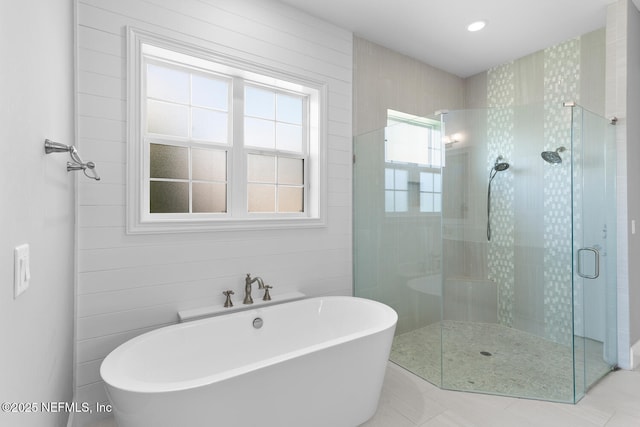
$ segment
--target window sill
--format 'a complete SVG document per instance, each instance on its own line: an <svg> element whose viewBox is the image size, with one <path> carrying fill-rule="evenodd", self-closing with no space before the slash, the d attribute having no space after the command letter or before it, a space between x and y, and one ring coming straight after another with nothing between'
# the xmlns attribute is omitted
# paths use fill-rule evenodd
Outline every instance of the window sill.
<svg viewBox="0 0 640 427"><path fill-rule="evenodd" d="M248 231L278 229L298 229L326 227L326 222L323 218L317 217L313 218L259 219L226 219L197 221L193 220L135 221L128 221L127 226L127 234L161 234L174 233L197 232L240 231Z"/></svg>

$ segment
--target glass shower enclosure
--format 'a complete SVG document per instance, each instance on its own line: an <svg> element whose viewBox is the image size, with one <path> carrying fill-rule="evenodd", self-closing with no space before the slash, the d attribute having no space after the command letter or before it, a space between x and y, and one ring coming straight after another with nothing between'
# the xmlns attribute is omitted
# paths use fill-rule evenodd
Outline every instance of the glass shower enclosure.
<svg viewBox="0 0 640 427"><path fill-rule="evenodd" d="M391 111L387 128L354 137L354 294L386 303L398 311L399 319L390 359L441 388L571 403L577 402L591 385L617 365L616 329L615 128L612 122L573 103L559 103L453 111L425 119Z"/></svg>

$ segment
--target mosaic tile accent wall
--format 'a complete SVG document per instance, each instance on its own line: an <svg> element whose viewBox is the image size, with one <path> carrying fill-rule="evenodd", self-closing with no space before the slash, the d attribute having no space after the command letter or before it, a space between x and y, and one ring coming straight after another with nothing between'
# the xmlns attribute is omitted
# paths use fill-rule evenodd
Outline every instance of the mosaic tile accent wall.
<svg viewBox="0 0 640 427"><path fill-rule="evenodd" d="M572 219L571 176L570 152L566 151L563 156L567 160L559 165L544 165L543 205L540 214L544 216L544 283L518 283L518 286L544 286L544 337L562 344L570 344L573 329L571 284L572 264L571 223ZM571 150L571 108L562 106L564 101L579 101L580 85L580 39L574 39L544 50L543 94L544 106L544 150L554 151L561 145ZM492 238L488 245L488 260L489 278L498 284L498 320L501 325L512 326L514 317L514 297L516 282L516 270L514 259L515 242L514 235L514 217L519 214L514 211L513 173L506 173L495 177L492 186ZM487 77L488 122L487 127L487 172L492 168L498 155L503 155L509 161L514 150L514 111L518 78L516 74L519 65L516 61L488 70Z"/></svg>
<svg viewBox="0 0 640 427"><path fill-rule="evenodd" d="M511 326L513 322L513 306L515 281L514 270L515 265L514 244L514 197L513 174L499 171L492 183L491 210L491 239L488 243L488 263L489 279L498 284L498 321L505 326ZM508 162L512 157L514 145L514 121L515 81L513 62L491 69L488 73L488 82L487 99L489 108L487 118L487 171L491 171L498 156L502 156Z"/></svg>

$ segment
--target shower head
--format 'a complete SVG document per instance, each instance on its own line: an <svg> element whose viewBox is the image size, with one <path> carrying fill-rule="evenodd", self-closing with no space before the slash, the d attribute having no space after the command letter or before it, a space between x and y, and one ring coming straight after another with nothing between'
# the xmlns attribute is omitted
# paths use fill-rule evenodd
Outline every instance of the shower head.
<svg viewBox="0 0 640 427"><path fill-rule="evenodd" d="M499 172L507 170L510 166L509 163L505 162L498 162L500 163L496 163L493 168L494 169Z"/></svg>
<svg viewBox="0 0 640 427"><path fill-rule="evenodd" d="M511 165L507 162L503 162L504 159L501 155L497 157L495 162L493 168L496 172L499 172L507 170L510 166Z"/></svg>
<svg viewBox="0 0 640 427"><path fill-rule="evenodd" d="M559 154L560 153L566 151L565 147L561 146L554 151L545 151L541 153L541 157L548 163L553 164L557 164L562 163L562 159Z"/></svg>

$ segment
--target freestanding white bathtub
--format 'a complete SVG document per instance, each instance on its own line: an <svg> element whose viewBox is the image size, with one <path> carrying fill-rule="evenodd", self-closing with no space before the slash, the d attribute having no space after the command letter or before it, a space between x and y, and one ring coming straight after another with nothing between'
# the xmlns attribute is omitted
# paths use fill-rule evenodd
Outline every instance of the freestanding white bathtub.
<svg viewBox="0 0 640 427"><path fill-rule="evenodd" d="M102 363L100 371L119 427L168 426L263 427L356 427L372 417L376 411L397 319L397 313L386 305L370 300L353 297L321 297L239 312L227 315L169 326L139 336L123 344L110 353ZM257 318L262 319L262 328L254 327Z"/></svg>

